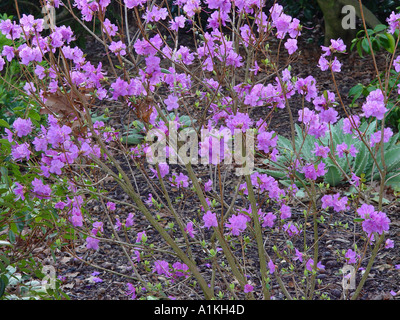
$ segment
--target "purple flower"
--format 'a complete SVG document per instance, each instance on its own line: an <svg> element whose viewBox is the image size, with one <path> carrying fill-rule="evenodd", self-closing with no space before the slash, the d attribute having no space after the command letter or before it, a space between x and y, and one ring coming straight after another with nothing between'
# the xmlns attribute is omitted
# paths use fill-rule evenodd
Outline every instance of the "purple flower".
<svg viewBox="0 0 400 320"><path fill-rule="evenodd" d="M312 152L317 156L321 156L319 157L325 158L329 155L328 154L330 151L329 147L319 146L315 141L314 146L315 144L315 148Z"/></svg>
<svg viewBox="0 0 400 320"><path fill-rule="evenodd" d="M109 47L110 51L111 51L118 56L119 55L125 55L126 53L126 45L121 41L116 42L112 41Z"/></svg>
<svg viewBox="0 0 400 320"><path fill-rule="evenodd" d="M175 272L175 276L180 277L188 277L188 271L189 269L187 265L183 263L177 262L175 262L172 266Z"/></svg>
<svg viewBox="0 0 400 320"><path fill-rule="evenodd" d="M292 223L290 222L283 225L284 232L285 231L287 232L289 236L297 235L299 232L298 228Z"/></svg>
<svg viewBox="0 0 400 320"><path fill-rule="evenodd" d="M146 242L147 238L146 231L141 231L143 232L139 232L137 235L136 243L139 243L143 241L144 242Z"/></svg>
<svg viewBox="0 0 400 320"><path fill-rule="evenodd" d="M226 124L229 129L231 129L231 133L234 134L235 129L238 129L242 131L242 132L246 132L247 128L248 130L253 123L248 114L246 113L237 112L236 115L232 115L226 120Z"/></svg>
<svg viewBox="0 0 400 320"><path fill-rule="evenodd" d="M91 280L96 283L99 283L104 281L101 278L97 277L100 273L96 271L92 273L91 276L92 276Z"/></svg>
<svg viewBox="0 0 400 320"><path fill-rule="evenodd" d="M210 212L212 211L206 211L208 212L203 215L204 227L207 227L208 229L212 227L217 227L218 225L217 219L215 213Z"/></svg>
<svg viewBox="0 0 400 320"><path fill-rule="evenodd" d="M226 227L230 228L233 235L237 236L246 229L247 225L247 220L245 216L243 215L233 215L233 216L229 218L229 223L226 224Z"/></svg>
<svg viewBox="0 0 400 320"><path fill-rule="evenodd" d="M189 180L188 176L187 176L182 173L178 174L180 175L174 176L169 180L171 181L173 186L175 186L187 188L189 185Z"/></svg>
<svg viewBox="0 0 400 320"><path fill-rule="evenodd" d="M396 30L400 28L400 13L398 13L392 12L390 16L388 17L386 21L388 22L388 27L389 25L388 31L389 33L394 34Z"/></svg>
<svg viewBox="0 0 400 320"><path fill-rule="evenodd" d="M184 28L186 19L185 16L182 15L175 17L173 21L172 19L169 23L170 23L170 29L176 31L178 31L179 28Z"/></svg>
<svg viewBox="0 0 400 320"><path fill-rule="evenodd" d="M345 118L343 121L343 132L346 134L350 134L352 133L354 129L358 127L360 123L360 119L359 116L355 115L351 115L353 116L349 116L349 118Z"/></svg>
<svg viewBox="0 0 400 320"><path fill-rule="evenodd" d="M16 196L15 201L19 200L20 199L25 200L24 191L24 186L23 186L17 182L15 182L15 186L16 186L13 191Z"/></svg>
<svg viewBox="0 0 400 320"><path fill-rule="evenodd" d="M134 217L133 213L129 213L127 219L126 217L125 227L127 227L127 228L132 226L134 223Z"/></svg>
<svg viewBox="0 0 400 320"><path fill-rule="evenodd" d="M13 129L14 128L18 137L22 137L28 135L32 130L32 122L30 118L26 119L18 118L14 121L13 125Z"/></svg>
<svg viewBox="0 0 400 320"><path fill-rule="evenodd" d="M298 261L302 262L303 260L303 255L296 247L295 249L295 254L293 258L294 261L300 260Z"/></svg>
<svg viewBox="0 0 400 320"><path fill-rule="evenodd" d="M385 243L385 249L395 248L394 247L394 241L390 239L387 239Z"/></svg>
<svg viewBox="0 0 400 320"><path fill-rule="evenodd" d="M178 102L179 98L171 94L171 95L168 96L167 99L164 100L165 105L166 103L167 109L169 111L180 108Z"/></svg>
<svg viewBox="0 0 400 320"><path fill-rule="evenodd" d="M260 150L264 151L265 153L269 153L270 149L270 147L276 147L278 138L278 134L277 136L274 131L269 132L265 131L262 132L257 135L258 144L257 148Z"/></svg>
<svg viewBox="0 0 400 320"><path fill-rule="evenodd" d="M172 275L169 270L169 266L168 262L167 262L163 260L156 260L154 264L153 272L158 272L156 273L160 275L164 275L168 277L169 277Z"/></svg>
<svg viewBox="0 0 400 320"><path fill-rule="evenodd" d="M270 274L273 274L275 271L276 267L272 260L270 259L268 263L269 270Z"/></svg>
<svg viewBox="0 0 400 320"><path fill-rule="evenodd" d="M33 188L32 192L34 193L36 197L40 199L49 198L51 194L51 189L49 185L43 184L43 181L37 178L34 178L34 179L31 184L32 184Z"/></svg>
<svg viewBox="0 0 400 320"><path fill-rule="evenodd" d="M314 265L314 261L311 257L307 262L306 265L306 269L311 272L313 269ZM316 270L321 270L325 269L325 265L324 267L321 262L318 262L316 268L318 269Z"/></svg>
<svg viewBox="0 0 400 320"><path fill-rule="evenodd" d="M253 291L254 289L252 285L248 284L247 283L244 287L244 293L248 293Z"/></svg>
<svg viewBox="0 0 400 320"><path fill-rule="evenodd" d="M52 173L59 175L63 172L60 170L64 167L64 163L58 159L55 159L51 161L50 170L48 170Z"/></svg>
<svg viewBox="0 0 400 320"><path fill-rule="evenodd" d="M100 240L99 240L91 237L87 237L86 240L86 248L89 249L98 250L99 248L99 244Z"/></svg>
<svg viewBox="0 0 400 320"><path fill-rule="evenodd" d="M194 232L195 234L193 227L193 222L189 221L191 222L188 222L184 230L186 231L184 232L187 232L191 238L194 238Z"/></svg>
<svg viewBox="0 0 400 320"><path fill-rule="evenodd" d="M400 55L394 60L393 65L394 67L396 72L400 72Z"/></svg>
<svg viewBox="0 0 400 320"><path fill-rule="evenodd" d="M22 144L21 145L17 144L14 146L12 148L11 154L14 160L16 161L24 159L29 160L31 152L29 149L29 144L26 142Z"/></svg>
<svg viewBox="0 0 400 320"><path fill-rule="evenodd" d="M136 299L136 290L134 286L130 283L127 283L128 290L126 291L126 295L129 295L132 300ZM128 0L124 0L126 1Z"/></svg>
<svg viewBox="0 0 400 320"><path fill-rule="evenodd" d="M94 222L92 225L93 227L91 231L91 232L95 237L99 232L103 232L103 223L98 221L99 222Z"/></svg>
<svg viewBox="0 0 400 320"><path fill-rule="evenodd" d="M377 89L378 90L371 91L368 96L365 103L363 104L362 109L364 113L362 114L367 118L368 118L372 116L377 118L378 120L382 120L387 110L385 106L384 96L381 90Z"/></svg>
<svg viewBox="0 0 400 320"><path fill-rule="evenodd" d="M121 227L122 227L122 223L120 222L119 218L116 218L116 222L114 226L114 229L118 231L120 231Z"/></svg>
<svg viewBox="0 0 400 320"><path fill-rule="evenodd" d="M276 220L276 216L271 212L267 212L263 217L263 220L262 227L267 227L267 226L271 228L274 226L274 220Z"/></svg>
<svg viewBox="0 0 400 320"><path fill-rule="evenodd" d="M358 258L359 258L359 255L356 254L356 252L350 249L348 249L345 255L345 257L347 261L347 263L352 264L356 263Z"/></svg>
<svg viewBox="0 0 400 320"><path fill-rule="evenodd" d="M280 211L281 213L281 219L286 219L291 217L291 208L288 206L283 204L281 207Z"/></svg>
<svg viewBox="0 0 400 320"><path fill-rule="evenodd" d="M106 205L108 210L113 211L117 208L116 207L115 203L111 202L107 202L107 203Z"/></svg>
<svg viewBox="0 0 400 320"><path fill-rule="evenodd" d="M318 63L318 67L322 70L320 71L325 71L329 69L329 61L325 58L326 57L322 55L319 59Z"/></svg>
<svg viewBox="0 0 400 320"><path fill-rule="evenodd" d="M204 184L205 191L208 192L212 190L213 181L210 179Z"/></svg>
<svg viewBox="0 0 400 320"><path fill-rule="evenodd" d="M317 97L317 95L318 91L316 87L316 81L314 77L310 76L309 76L305 78L299 78L297 81L295 86L298 93L305 96L305 100L309 102L313 99Z"/></svg>
<svg viewBox="0 0 400 320"><path fill-rule="evenodd" d="M306 178L310 179L315 180L319 177L324 175L327 171L326 169L325 171L325 163L324 163L321 161L316 168L314 164L309 164L304 166L303 170L303 174L304 172Z"/></svg>
<svg viewBox="0 0 400 320"><path fill-rule="evenodd" d="M288 39L285 43L284 45L285 47L288 51L289 55L293 54L298 48L297 44L297 40L295 39Z"/></svg>

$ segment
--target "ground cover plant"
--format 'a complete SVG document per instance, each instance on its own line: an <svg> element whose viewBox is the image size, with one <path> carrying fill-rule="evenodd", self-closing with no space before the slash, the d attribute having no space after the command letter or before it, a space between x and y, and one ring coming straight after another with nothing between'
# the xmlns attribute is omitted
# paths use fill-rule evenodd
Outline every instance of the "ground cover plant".
<svg viewBox="0 0 400 320"><path fill-rule="evenodd" d="M13 20L7 17L0 21L0 31L7 41L2 47L0 60L1 78L24 104L5 112L0 124L3 129L1 142L0 295L5 299L60 299L69 297L62 289L63 278L37 262L36 257L46 251L56 264L61 252L77 263L92 266L91 284L102 282L99 271L125 278L124 293L131 299L331 299L323 289L335 283L340 289L337 299L360 299L378 253L396 248L394 242L388 235L394 222L389 216L387 195L390 191L395 201L400 188L398 133L385 122L390 111L399 105L400 85L388 86L388 78L400 76L400 57L396 49L388 53L386 77L382 78L372 48L370 62L376 70L377 82L362 101L359 112L344 103L337 80L347 48L341 39L331 40L329 46L321 46L317 68L331 76L330 90L321 89L312 74L303 77L293 73L302 27L299 20L286 14L279 2L265 8L263 1L193 0L164 1L124 0L119 4L123 23L113 23L106 13L111 1L43 1L43 7L66 9L103 48L102 55L106 63L91 61L74 42L74 30L22 12ZM119 251L121 259L116 266L96 263L96 257L109 246ZM400 13L392 12L387 19L387 32L399 43ZM290 118L285 136L274 131L270 123L284 113ZM321 245L328 243L334 255L333 273L327 273ZM325 236L340 229L349 237L338 242ZM16 63L21 70L16 78L12 68ZM39 286L32 279L47 280L46 285ZM390 284L391 295L396 296L396 284ZM291 105L292 101L301 105L294 113ZM257 117L259 109L265 110L264 116ZM122 126L114 127L116 117Z"/></svg>

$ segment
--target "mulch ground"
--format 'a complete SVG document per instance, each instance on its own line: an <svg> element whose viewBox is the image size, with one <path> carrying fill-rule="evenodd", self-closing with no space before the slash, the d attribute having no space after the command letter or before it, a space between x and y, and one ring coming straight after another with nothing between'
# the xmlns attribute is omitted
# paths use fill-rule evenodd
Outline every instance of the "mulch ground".
<svg viewBox="0 0 400 320"><path fill-rule="evenodd" d="M127 293L127 282L139 286L135 280L124 277L133 275L132 268L119 245L102 241L99 252L87 251L84 243L78 242L74 248L76 256L82 257L88 264L75 259L66 251L58 252L57 261L53 261L51 257L42 257L46 263L55 265L57 271L57 275L63 279L63 289L72 300L122 300L129 299ZM320 239L319 256L326 269L318 273L317 278L322 281L317 287L320 292L331 299L343 299L342 278L338 270L343 266L343 262L339 257L340 251L349 249L353 243L354 232L361 231L354 227L353 215L344 213L337 216L327 215L324 223L320 225ZM400 273L394 266L400 263L400 221L399 217L400 207L398 200L394 200L385 209L392 223L387 237L395 241L394 249L380 251L359 299L373 300L392 299L400 300ZM321 51L317 41L310 42L304 39L315 37L322 30L316 30L307 37L302 37L299 42L301 52L292 65L292 76L305 77L311 74L315 77L319 88L334 91L334 87L329 72L321 72L317 65ZM341 73L337 74L337 82L345 104L349 105L351 101L347 95L351 87L358 83L367 84L375 77L375 71L370 58L361 59L356 53L344 56L340 59L343 64ZM137 233L146 229L149 243L154 243L157 248L164 247L162 239L149 225L145 218L136 213L134 226L131 234L119 233L120 239L134 242ZM166 294L177 299L202 299L203 296L198 286L191 286L189 281L179 280L165 290ZM254 280L255 290L260 293L259 264L256 245L248 244L246 254L246 273ZM270 129L284 135L289 135L289 120L286 110L280 110L272 118ZM198 217L198 207L192 194L186 193L188 201L179 205L179 211L186 219ZM201 246L194 246L193 253L201 271L207 280L211 279L211 272ZM139 174L135 175L136 183L143 196L154 193L146 180ZM146 270L143 266L137 265L139 272L143 271L143 280L164 283L166 279ZM122 110L109 105L112 115L111 125L117 128L121 126ZM100 219L104 219L104 213L99 204L93 201L88 204L87 210ZM119 200L129 202L128 198L110 181L108 187L111 191L110 195L114 196ZM88 54L97 60L106 61L95 44L89 43ZM236 177L229 174L226 179L225 192L232 195ZM272 282L272 298L279 300L284 298L277 284ZM114 215L124 221L130 209L119 206ZM294 97L291 101L292 111L295 117L301 106L301 100ZM167 227L170 218L165 210L158 211L153 208L153 214L159 214ZM265 117L269 111L259 107L253 114L254 118ZM219 279L215 285L215 291L227 292L226 284ZM282 246L284 240L271 236L267 242ZM290 278L284 278L293 295L297 290ZM147 256L155 259L164 257L160 252L147 252ZM92 275L95 270L103 281L95 284ZM378 60L380 67L385 65L385 55L379 55ZM111 236L112 226L106 224L105 235ZM180 194L175 189L171 189L171 199ZM201 173L207 180L208 169ZM132 247L127 255L134 256L134 251ZM330 223L337 220L341 222L341 226ZM240 250L240 243L236 243L235 250ZM397 297L390 294L391 290L397 292ZM300 238L297 244L301 245L304 239ZM266 244L267 251L273 246ZM229 279L229 270L225 270L226 275ZM299 214L298 221L303 222ZM358 271L357 284L360 278ZM284 267L283 261L279 267ZM343 227L347 222L348 228ZM262 298L258 294L255 298ZM306 239L311 243L312 239ZM240 196L237 201L241 201Z"/></svg>

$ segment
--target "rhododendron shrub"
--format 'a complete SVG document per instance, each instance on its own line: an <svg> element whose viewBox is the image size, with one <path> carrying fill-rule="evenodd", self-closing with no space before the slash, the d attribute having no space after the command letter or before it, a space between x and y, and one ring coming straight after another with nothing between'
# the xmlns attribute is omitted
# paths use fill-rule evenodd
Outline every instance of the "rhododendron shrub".
<svg viewBox="0 0 400 320"><path fill-rule="evenodd" d="M298 49L297 42L302 30L299 20L284 13L282 5L276 4L266 9L263 2L241 1L175 1L177 15L171 16L171 7L166 4L124 0L122 10L126 13L125 28L119 29L117 22L105 17L110 1L74 1L72 5L82 13L76 18L86 22L99 21L101 35L91 34L104 48L105 56L110 64L107 73L101 63L91 62L81 49L74 45L74 31L64 26L55 26L48 35L42 32L42 21L24 13L19 21L0 22L0 31L10 39L19 40L23 45L2 51L4 63L14 59L31 69L25 90L41 106L46 122L40 126L33 125L29 118L18 118L4 136L10 145L11 161L25 167L32 175L25 185L15 184L15 200L53 201L65 228L73 228L78 236L74 241L83 241L89 253L98 251L106 241L117 243L128 261L136 282L129 280L129 296L136 297L144 292L152 294L156 288L144 277L143 272L154 273L167 280L161 285L164 296L169 284L189 278L202 290L204 299L213 299L216 280L230 283L225 297L244 298L271 298L271 286L276 282L287 299L314 297L317 273L324 269L319 250L319 225L325 217L346 212L352 214L365 238L341 257L344 264L367 263L367 268L353 297L357 298L378 251L382 247L390 221L381 205L386 169L381 153L375 152L386 140L389 128L385 128L385 88L369 93L360 115L350 115L340 96L334 74L342 71L340 61L347 49L341 39L332 40L330 46L322 47L318 67L332 75L332 91L323 92L312 75L302 78L294 74L290 65ZM374 208L365 195L365 184L356 184L358 177L351 177L357 190L353 198L331 192L328 185L319 183L328 170L321 158L354 157L358 149L343 142L334 149L330 138L326 145L315 144L315 162L303 161L302 146L295 146L294 121L301 123L302 134L322 138L331 134L330 127L340 119L337 108L343 108L348 115L342 128L367 145L382 177L379 204ZM281 170L293 182L288 187L254 167L254 159L260 158L275 162L285 150L278 148L276 132L269 125L269 117L280 113L290 113L293 154L291 165ZM124 120L141 124L140 131L147 138L141 143L133 146L122 142L130 131L113 127L102 121L92 122L91 111L108 100L123 111ZM302 220L294 216L298 191L296 172L302 172L308 183L301 186L310 199L303 209ZM360 120L379 119L373 146L359 130ZM245 252L251 249L258 254L259 272L250 278L246 272L247 258ZM140 216L161 235L162 243L154 243L152 237L134 223ZM290 109L290 101L298 96L304 102L297 119ZM299 290L291 290L284 281L290 278L298 282ZM152 189L150 194L138 187L139 176ZM258 107L268 110L266 118L253 117ZM206 25L199 24L199 15L203 10L209 13ZM115 187L130 200L124 201L110 190ZM90 208L96 202L103 214L97 217ZM132 18L139 32L127 34ZM191 45L181 45L181 38L190 36ZM205 275L204 266L211 269L212 279ZM270 235L278 236L282 241L272 243ZM227 179L231 179L234 187L227 191ZM130 215L123 216L121 208L126 208ZM195 208L194 214L187 213L185 208ZM305 240L309 230L314 238ZM369 260L365 252L372 247ZM63 187L62 196L55 191ZM273 43L278 43L276 50L272 50Z"/></svg>

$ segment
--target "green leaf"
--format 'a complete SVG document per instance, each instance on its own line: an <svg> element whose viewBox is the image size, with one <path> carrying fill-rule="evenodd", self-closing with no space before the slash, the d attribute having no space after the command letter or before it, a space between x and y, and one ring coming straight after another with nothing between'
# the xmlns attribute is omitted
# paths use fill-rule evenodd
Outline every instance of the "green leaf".
<svg viewBox="0 0 400 320"><path fill-rule="evenodd" d="M165 74L171 74L171 72L169 70L162 68L161 67L160 71Z"/></svg>
<svg viewBox="0 0 400 320"><path fill-rule="evenodd" d="M0 278L0 300L3 295L4 295L5 289L8 283L8 279L7 276L3 275Z"/></svg>
<svg viewBox="0 0 400 320"><path fill-rule="evenodd" d="M122 137L121 141L124 143L130 144L131 145L135 145L139 144L143 141L144 137L141 135L136 133L132 133L127 136L126 135Z"/></svg>
<svg viewBox="0 0 400 320"><path fill-rule="evenodd" d="M390 33L386 33L384 34L388 39L388 44L385 48L388 52L393 54L396 48L396 41L394 37Z"/></svg>
<svg viewBox="0 0 400 320"><path fill-rule="evenodd" d="M359 150L358 154L356 156L354 164L354 171L355 175L359 177L362 173L364 173L365 168L368 162L369 154L367 155L366 153L368 152L365 145L363 145L357 150Z"/></svg>
<svg viewBox="0 0 400 320"><path fill-rule="evenodd" d="M0 240L0 247L4 246L8 246L12 247L13 246L10 242L2 240Z"/></svg>
<svg viewBox="0 0 400 320"><path fill-rule="evenodd" d="M328 170L325 176L325 182L332 186L336 186L340 184L342 182L342 178L340 170L335 166L328 166Z"/></svg>
<svg viewBox="0 0 400 320"><path fill-rule="evenodd" d="M376 25L374 29L373 29L375 33L378 33L382 31L387 29L387 26L383 24L380 24Z"/></svg>
<svg viewBox="0 0 400 320"><path fill-rule="evenodd" d="M364 38L361 43L362 49L368 54L370 54L371 53L369 43L367 38Z"/></svg>
<svg viewBox="0 0 400 320"><path fill-rule="evenodd" d="M5 121L6 120L0 119L0 127L4 127L10 129L10 125Z"/></svg>

